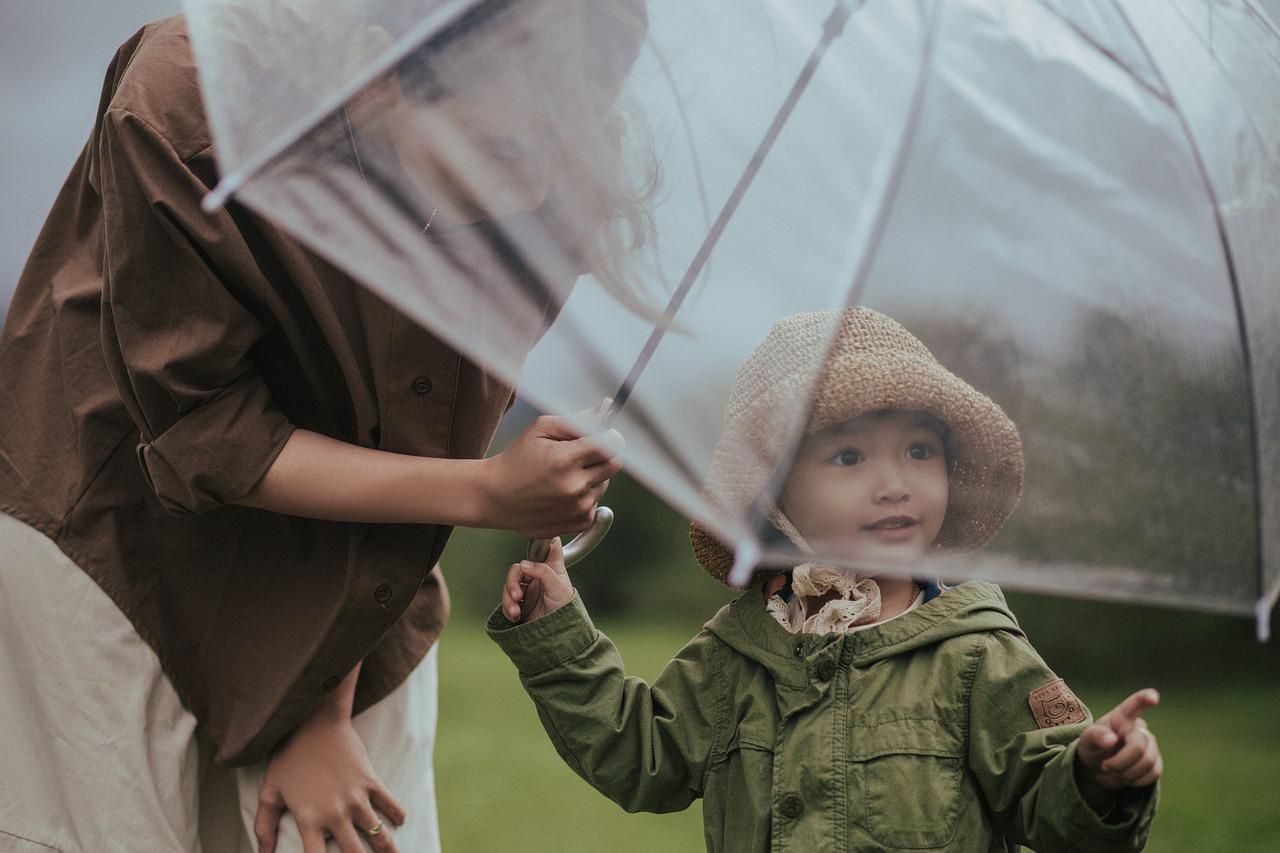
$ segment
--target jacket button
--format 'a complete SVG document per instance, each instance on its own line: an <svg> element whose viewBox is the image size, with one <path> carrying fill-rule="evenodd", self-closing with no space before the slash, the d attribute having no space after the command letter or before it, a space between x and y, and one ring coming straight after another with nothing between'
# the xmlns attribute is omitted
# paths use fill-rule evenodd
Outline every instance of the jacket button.
<svg viewBox="0 0 1280 853"><path fill-rule="evenodd" d="M329 692L336 688L340 684L342 679L339 676L333 675L325 679L322 685L322 687L325 692Z"/></svg>
<svg viewBox="0 0 1280 853"><path fill-rule="evenodd" d="M393 592L392 587L385 583L381 583L374 589L374 598L377 603L382 604L386 604L393 596Z"/></svg>
<svg viewBox="0 0 1280 853"><path fill-rule="evenodd" d="M433 385L430 379L424 376L420 376L413 380L412 387L415 393L419 395L427 395L432 389Z"/></svg>
<svg viewBox="0 0 1280 853"><path fill-rule="evenodd" d="M821 660L817 667L817 674L819 678L824 681L830 680L836 674L837 665L835 661L828 657Z"/></svg>
<svg viewBox="0 0 1280 853"><path fill-rule="evenodd" d="M783 816L789 819L797 818L803 812L804 806L802 798L797 793L787 793L782 798L780 802L780 810Z"/></svg>

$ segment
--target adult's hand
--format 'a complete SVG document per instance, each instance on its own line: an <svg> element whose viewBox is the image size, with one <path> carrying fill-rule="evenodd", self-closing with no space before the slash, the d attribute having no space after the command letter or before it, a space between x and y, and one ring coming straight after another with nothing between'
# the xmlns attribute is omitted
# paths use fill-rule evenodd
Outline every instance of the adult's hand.
<svg viewBox="0 0 1280 853"><path fill-rule="evenodd" d="M291 813L297 825L305 853L325 853L327 837L333 837L342 853L364 853L361 835L377 853L398 853L388 827L401 825L406 817L403 809L381 783L350 720L322 716L302 723L269 761L261 791L254 829L261 853L271 853L275 849L279 821L285 810Z"/></svg>
<svg viewBox="0 0 1280 853"><path fill-rule="evenodd" d="M560 417L541 416L506 450L484 461L482 493L485 497L481 526L508 529L534 539L549 538L561 533L578 533L590 526L597 506L608 487L609 481L622 468L621 453L625 442L615 429L585 436Z"/></svg>

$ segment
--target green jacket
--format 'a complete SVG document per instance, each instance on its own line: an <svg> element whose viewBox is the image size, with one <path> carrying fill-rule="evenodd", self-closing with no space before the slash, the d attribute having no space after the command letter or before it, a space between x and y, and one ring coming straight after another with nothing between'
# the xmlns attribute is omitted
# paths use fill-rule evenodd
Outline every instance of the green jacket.
<svg viewBox="0 0 1280 853"><path fill-rule="evenodd" d="M949 590L916 610L881 625L848 635L790 635L766 612L758 586L722 609L664 670L652 686L626 675L614 645L594 627L579 598L530 624L512 625L496 610L486 625L490 635L512 659L560 756L586 781L629 811L674 812L702 797L707 849L726 853L913 850L926 849L976 853L1015 850L1020 843L1046 853L1137 851L1145 845L1155 808L1156 790L1137 792L1104 822L1082 800L1073 777L1074 741L1089 722L1038 729L1027 695L1056 678L1026 639L996 586L972 581Z"/></svg>

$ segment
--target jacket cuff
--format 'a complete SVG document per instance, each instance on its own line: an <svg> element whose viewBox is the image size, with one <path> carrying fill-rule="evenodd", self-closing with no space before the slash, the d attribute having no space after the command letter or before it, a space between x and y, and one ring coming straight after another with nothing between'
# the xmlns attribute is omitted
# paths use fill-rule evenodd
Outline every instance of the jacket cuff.
<svg viewBox="0 0 1280 853"><path fill-rule="evenodd" d="M164 508L175 515L201 514L225 504L234 503L248 495L278 456L295 427L274 405L270 391L256 373L250 372L185 414L152 441L141 440L136 450L145 476Z"/></svg>
<svg viewBox="0 0 1280 853"><path fill-rule="evenodd" d="M517 624L509 622L498 606L486 620L485 631L512 661L523 676L532 676L561 665L580 656L597 640L598 632L591 620L576 589L573 598L561 607L534 621Z"/></svg>
<svg viewBox="0 0 1280 853"><path fill-rule="evenodd" d="M1101 851L1141 851L1147 842L1158 801L1158 782L1144 789L1123 789L1117 792L1118 804L1105 818L1094 811L1085 800L1075 780L1074 770L1078 741L1074 741L1068 747L1059 768L1064 768L1067 778L1053 786L1057 800L1057 811L1065 816L1070 828L1093 842L1088 849Z"/></svg>

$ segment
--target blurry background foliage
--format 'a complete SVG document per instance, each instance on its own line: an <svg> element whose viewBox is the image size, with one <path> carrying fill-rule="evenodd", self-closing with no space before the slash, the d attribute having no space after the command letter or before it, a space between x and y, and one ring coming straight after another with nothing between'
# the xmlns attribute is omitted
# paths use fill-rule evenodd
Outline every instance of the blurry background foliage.
<svg viewBox="0 0 1280 853"><path fill-rule="evenodd" d="M1231 588L1222 592L1239 600L1257 597L1257 557L1249 408L1238 341L1194 354L1164 331L1101 309L1084 312L1073 330L1072 356L1050 361L1021 346L997 324L939 316L898 317L952 370L999 403L1018 426L1024 442L1027 465L1024 497L991 548L1033 561L1062 559L1155 570L1166 577Z"/></svg>

